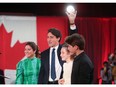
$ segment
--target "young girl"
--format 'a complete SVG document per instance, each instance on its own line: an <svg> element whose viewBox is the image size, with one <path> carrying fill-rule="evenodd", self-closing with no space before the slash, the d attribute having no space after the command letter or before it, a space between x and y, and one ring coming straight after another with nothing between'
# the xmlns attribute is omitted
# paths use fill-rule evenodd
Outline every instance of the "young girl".
<svg viewBox="0 0 116 87"><path fill-rule="evenodd" d="M38 59L38 55L39 51L38 53L38 48L36 44L33 42L27 42L25 46L25 52L24 50L25 54L25 55L27 58L23 60L22 60L17 64L16 75L16 79L15 83L18 84L37 84L38 80L39 70L40 72L41 62L39 58Z"/></svg>
<svg viewBox="0 0 116 87"><path fill-rule="evenodd" d="M68 49L68 44L65 43L62 47L61 50L61 55L60 55L63 61L66 61L63 66L63 78L58 81L59 84L71 84L71 73L72 71L73 59L75 57L71 56L71 55Z"/></svg>

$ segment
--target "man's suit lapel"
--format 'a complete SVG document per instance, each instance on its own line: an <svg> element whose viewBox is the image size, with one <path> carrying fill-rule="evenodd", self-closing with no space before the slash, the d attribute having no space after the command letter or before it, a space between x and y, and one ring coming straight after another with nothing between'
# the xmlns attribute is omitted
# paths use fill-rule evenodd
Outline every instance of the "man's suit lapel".
<svg viewBox="0 0 116 87"><path fill-rule="evenodd" d="M50 67L49 63L50 65L49 60L50 60L49 55L50 49L46 50L49 51L45 53L47 54L45 54L47 58L46 59L46 64L45 65L47 66L45 66L47 70L46 69L47 75L48 80L49 78L49 65Z"/></svg>
<svg viewBox="0 0 116 87"><path fill-rule="evenodd" d="M60 58L61 48L63 46L59 45L57 52L58 59L60 63L61 67L63 64L61 57Z"/></svg>

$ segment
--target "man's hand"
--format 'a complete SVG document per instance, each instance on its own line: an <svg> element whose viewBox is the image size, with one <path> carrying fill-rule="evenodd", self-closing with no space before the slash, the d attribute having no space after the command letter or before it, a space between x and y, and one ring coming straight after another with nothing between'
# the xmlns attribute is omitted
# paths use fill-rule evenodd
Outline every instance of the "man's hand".
<svg viewBox="0 0 116 87"><path fill-rule="evenodd" d="M75 24L76 14L77 16L77 11L74 11L70 13L66 12L67 15L70 23L71 25Z"/></svg>

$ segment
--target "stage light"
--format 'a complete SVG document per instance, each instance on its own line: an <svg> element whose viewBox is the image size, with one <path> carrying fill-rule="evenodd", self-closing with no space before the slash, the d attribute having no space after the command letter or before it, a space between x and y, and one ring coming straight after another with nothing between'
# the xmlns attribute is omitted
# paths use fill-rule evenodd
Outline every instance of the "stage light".
<svg viewBox="0 0 116 87"><path fill-rule="evenodd" d="M68 7L67 5L66 11L69 13L71 13L75 11L74 7L70 5Z"/></svg>

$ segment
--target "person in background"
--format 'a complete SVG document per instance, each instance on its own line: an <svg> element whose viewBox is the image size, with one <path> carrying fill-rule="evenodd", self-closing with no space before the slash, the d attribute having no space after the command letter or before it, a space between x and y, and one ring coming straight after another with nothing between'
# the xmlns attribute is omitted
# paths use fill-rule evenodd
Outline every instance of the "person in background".
<svg viewBox="0 0 116 87"><path fill-rule="evenodd" d="M109 61L111 66L113 67L114 66L114 62L116 62L116 48L115 48L113 53L109 54L108 61Z"/></svg>
<svg viewBox="0 0 116 87"><path fill-rule="evenodd" d="M116 62L114 62L112 69L112 78L115 84L116 84Z"/></svg>
<svg viewBox="0 0 116 87"><path fill-rule="evenodd" d="M112 77L115 84L116 84L116 49L115 47L114 52L112 58L112 66L113 64L112 69Z"/></svg>
<svg viewBox="0 0 116 87"><path fill-rule="evenodd" d="M115 47L114 52L112 55L114 55L112 57L112 59L113 67L116 62L116 49Z"/></svg>
<svg viewBox="0 0 116 87"><path fill-rule="evenodd" d="M1 68L0 70L0 84L5 84L5 81L4 72Z"/></svg>
<svg viewBox="0 0 116 87"><path fill-rule="evenodd" d="M38 47L34 42L27 42L25 46L25 50L24 50L26 58L27 59L22 60L19 62L18 63L16 69L16 79L15 84L37 84L38 80L38 76L40 71L41 63L41 61L38 57L39 53L38 55L39 52Z"/></svg>
<svg viewBox="0 0 116 87"><path fill-rule="evenodd" d="M109 53L108 60L108 61L112 70L112 82L113 80L116 85L116 48L114 48L114 52L110 54Z"/></svg>
<svg viewBox="0 0 116 87"><path fill-rule="evenodd" d="M74 58L72 70L71 77L71 84L91 84L93 80L93 74L94 68L93 64L90 59L86 54L84 51L85 44L85 40L83 36L79 34L75 33L76 34L73 34L67 37L65 41L65 43L69 44L68 45L68 49L70 52L72 56L72 54L75 55Z"/></svg>
<svg viewBox="0 0 116 87"><path fill-rule="evenodd" d="M49 47L49 48L42 52L41 55L41 67L39 77L38 84L58 84L58 80L62 78L63 70L63 63L64 63L61 58L60 55L60 53L62 46L60 43L61 37L62 36L60 31L56 28L50 28L48 31L47 36L47 40ZM68 12L67 14L69 21L70 26L69 33L70 31L69 35L73 33L77 33L77 29L75 23L76 13L77 15L76 11L70 14ZM56 62L51 62L54 61Z"/></svg>
<svg viewBox="0 0 116 87"><path fill-rule="evenodd" d="M102 80L102 84L112 84L112 71L107 61L103 62L103 67L100 72L100 75Z"/></svg>
<svg viewBox="0 0 116 87"><path fill-rule="evenodd" d="M60 85L61 84L71 84L71 79L72 67L74 58L73 55L71 55L68 49L68 44L64 43L61 49L61 54L60 55L63 61L67 61L63 64L63 78L58 81Z"/></svg>

